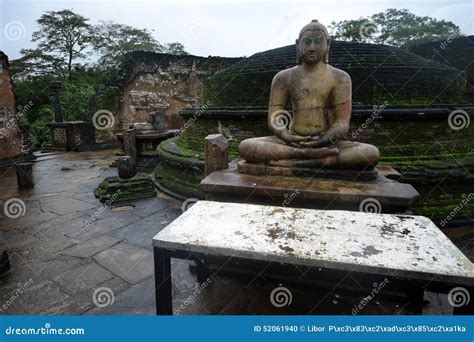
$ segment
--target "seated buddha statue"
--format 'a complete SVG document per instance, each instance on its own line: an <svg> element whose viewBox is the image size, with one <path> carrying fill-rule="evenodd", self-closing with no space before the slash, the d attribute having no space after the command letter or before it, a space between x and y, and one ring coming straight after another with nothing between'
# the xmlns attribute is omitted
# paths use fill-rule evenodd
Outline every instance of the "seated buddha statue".
<svg viewBox="0 0 474 342"><path fill-rule="evenodd" d="M376 165L379 159L379 150L374 145L346 140L351 117L352 103L352 89L350 76L345 72L328 64L330 41L327 27L314 20L302 29L296 42L297 54L297 66L278 72L272 81L268 115L268 124L275 136L259 137L243 140L239 146L239 154L248 163L287 167L358 169L370 168ZM284 109L290 101L292 108L292 115Z"/></svg>

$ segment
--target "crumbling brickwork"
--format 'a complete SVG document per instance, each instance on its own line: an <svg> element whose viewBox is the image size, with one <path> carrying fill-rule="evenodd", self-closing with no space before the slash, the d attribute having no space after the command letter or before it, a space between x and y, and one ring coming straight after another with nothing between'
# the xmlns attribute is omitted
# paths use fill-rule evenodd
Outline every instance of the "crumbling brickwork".
<svg viewBox="0 0 474 342"><path fill-rule="evenodd" d="M123 87L122 107L120 117L122 128L126 128L133 123L146 121L146 114L155 111L165 112L169 128L179 128L183 122L179 115L180 110L193 107L200 103L202 82L208 77L241 60L240 58L207 57L201 57L189 55L180 56L156 53L137 52L128 55L129 59L124 64L125 81Z"/></svg>
<svg viewBox="0 0 474 342"><path fill-rule="evenodd" d="M9 70L8 58L4 53L0 51L0 166L6 163L11 159L19 156L22 154L20 134L18 123L18 114L16 113L14 96L12 86Z"/></svg>

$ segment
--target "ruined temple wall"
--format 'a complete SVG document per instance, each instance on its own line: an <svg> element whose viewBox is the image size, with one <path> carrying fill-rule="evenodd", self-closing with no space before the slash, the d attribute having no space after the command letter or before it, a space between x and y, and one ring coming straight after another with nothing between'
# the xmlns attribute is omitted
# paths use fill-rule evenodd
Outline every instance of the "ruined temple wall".
<svg viewBox="0 0 474 342"><path fill-rule="evenodd" d="M18 116L15 109L15 103L12 84L10 76L8 58L4 53L0 51L0 166L2 164L1 160L6 160L22 155L20 133L18 123Z"/></svg>
<svg viewBox="0 0 474 342"><path fill-rule="evenodd" d="M123 88L123 92L120 118L121 128L126 128L135 122L141 122L146 120L146 114L155 111L165 112L169 128L179 128L183 122L179 114L180 110L192 107L200 104L202 83L205 79L228 66L240 60L240 58L202 57L188 55L184 56L177 56L153 53L142 53L141 58L133 57L133 64L129 73L129 80Z"/></svg>

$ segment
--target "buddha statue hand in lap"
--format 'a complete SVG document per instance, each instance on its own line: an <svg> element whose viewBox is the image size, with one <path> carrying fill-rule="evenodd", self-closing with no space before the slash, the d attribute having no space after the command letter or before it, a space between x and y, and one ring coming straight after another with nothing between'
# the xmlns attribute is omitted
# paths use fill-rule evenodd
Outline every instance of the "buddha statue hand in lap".
<svg viewBox="0 0 474 342"><path fill-rule="evenodd" d="M297 54L297 66L278 72L272 81L268 115L268 123L275 136L253 138L242 141L239 146L240 155L246 162L288 167L317 167L358 169L375 166L379 159L379 150L373 145L345 140L349 129L352 106L352 89L350 76L345 72L329 65L328 60L330 39L326 27L314 20L302 29L296 42ZM289 101L292 106L292 116L285 109Z"/></svg>

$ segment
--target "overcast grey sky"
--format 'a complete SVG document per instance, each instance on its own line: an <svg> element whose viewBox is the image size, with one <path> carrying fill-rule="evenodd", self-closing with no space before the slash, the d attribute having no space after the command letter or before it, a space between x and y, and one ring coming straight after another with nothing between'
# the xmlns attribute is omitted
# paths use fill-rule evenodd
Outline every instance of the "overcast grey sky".
<svg viewBox="0 0 474 342"><path fill-rule="evenodd" d="M68 8L90 19L90 23L96 23L100 20L109 20L151 30L158 41L164 43L177 41L183 43L187 51L196 55L242 56L293 43L301 27L312 19L317 19L328 26L332 20L353 19L383 11L388 8L407 8L415 14L449 20L458 25L465 34L474 34L474 0L432 0L392 1L360 0L354 1L344 0L322 1L221 1L217 2L187 1L176 1L86 0L0 0L0 48L12 59L19 57L19 49L32 46L31 35L37 28L36 20L46 11L57 10Z"/></svg>

